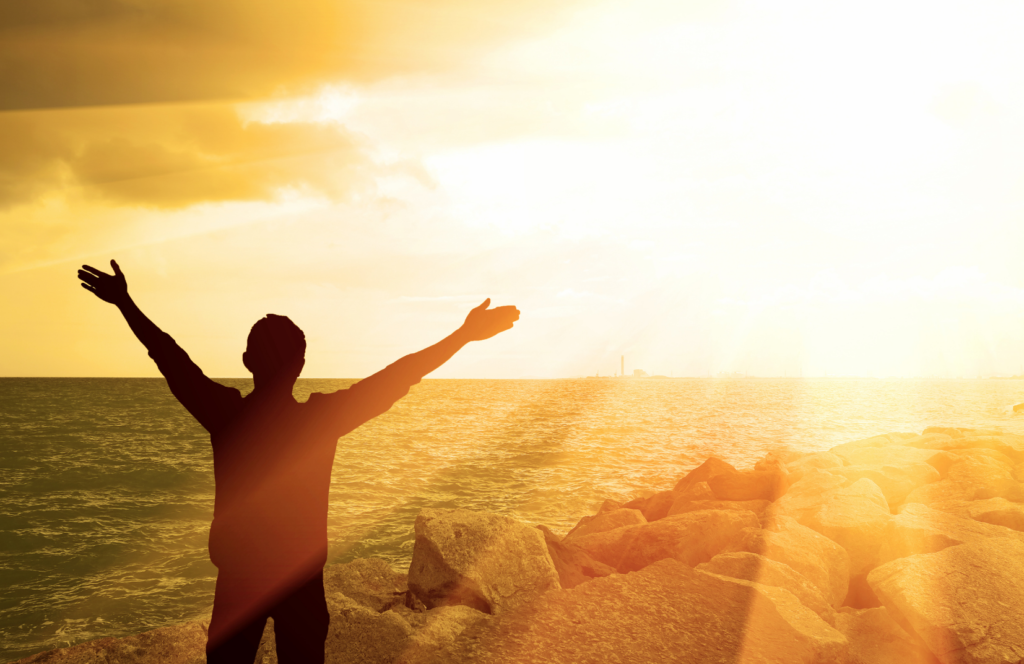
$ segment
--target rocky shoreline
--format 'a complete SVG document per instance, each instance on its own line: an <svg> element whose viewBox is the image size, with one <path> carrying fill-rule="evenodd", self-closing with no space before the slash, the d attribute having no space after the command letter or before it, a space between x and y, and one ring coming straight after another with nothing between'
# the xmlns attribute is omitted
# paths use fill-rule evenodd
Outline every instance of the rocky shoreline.
<svg viewBox="0 0 1024 664"><path fill-rule="evenodd" d="M459 510L426 509L416 518L414 555L407 575L378 559L364 559L325 568L325 588L332 619L326 649L330 664L593 663L689 663L996 664L1024 662L1024 436L969 429L929 428L921 434L886 434L809 454L770 453L751 469L739 470L714 457L684 475L674 487L621 504L608 500L563 537L500 515ZM198 620L129 637L101 639L23 658L17 664L201 664L208 621ZM256 664L276 664L271 621L264 634Z"/></svg>

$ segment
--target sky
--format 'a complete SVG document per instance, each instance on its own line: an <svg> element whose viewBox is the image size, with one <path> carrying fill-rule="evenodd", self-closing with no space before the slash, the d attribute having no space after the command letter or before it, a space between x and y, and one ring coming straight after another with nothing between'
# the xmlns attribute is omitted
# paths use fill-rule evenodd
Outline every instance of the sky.
<svg viewBox="0 0 1024 664"><path fill-rule="evenodd" d="M586 0L203 2L196 0L39 0L0 7L0 376L158 376L156 368L113 308L79 288L75 272L82 263L104 268L116 257L138 305L213 377L245 376L241 356L249 327L267 312L290 316L308 335L306 377L363 377L448 335L484 298L522 310L514 330L465 349L433 377L548 378L614 374L623 355L627 369L681 377L736 372L765 376L973 377L1024 374L1024 49L1024 6L1016 2L875 2Z"/></svg>

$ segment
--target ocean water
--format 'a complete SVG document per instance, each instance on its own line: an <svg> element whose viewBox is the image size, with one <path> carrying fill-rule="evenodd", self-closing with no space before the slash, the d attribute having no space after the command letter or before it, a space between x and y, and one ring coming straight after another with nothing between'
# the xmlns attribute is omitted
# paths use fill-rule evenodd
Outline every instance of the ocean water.
<svg viewBox="0 0 1024 664"><path fill-rule="evenodd" d="M426 380L386 414L340 440L333 473L329 523L330 563L377 555L405 570L412 554L414 517L424 507L459 507L497 512L563 532L607 498L628 499L641 491L669 489L679 476L713 454L745 467L772 449L821 450L842 442L893 431L919 432L926 426L969 426L1024 434L1024 414L1013 415L1012 404L1024 402L1024 380L699 379L581 380ZM213 502L212 456L207 435L172 397L162 379L74 379L0 378L0 662L98 637L132 634L200 616L211 607L216 570L207 558L206 543ZM296 398L350 386L351 380L299 380ZM248 380L223 380L247 392Z"/></svg>

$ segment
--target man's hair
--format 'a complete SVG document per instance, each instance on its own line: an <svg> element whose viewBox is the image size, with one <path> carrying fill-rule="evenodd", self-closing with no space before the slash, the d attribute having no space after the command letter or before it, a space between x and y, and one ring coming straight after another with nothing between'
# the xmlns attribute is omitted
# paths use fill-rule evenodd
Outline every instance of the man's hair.
<svg viewBox="0 0 1024 664"><path fill-rule="evenodd" d="M257 321L252 327L247 339L247 351L254 365L270 373L275 373L286 366L304 358L306 344L304 332L287 317L268 313L264 318Z"/></svg>

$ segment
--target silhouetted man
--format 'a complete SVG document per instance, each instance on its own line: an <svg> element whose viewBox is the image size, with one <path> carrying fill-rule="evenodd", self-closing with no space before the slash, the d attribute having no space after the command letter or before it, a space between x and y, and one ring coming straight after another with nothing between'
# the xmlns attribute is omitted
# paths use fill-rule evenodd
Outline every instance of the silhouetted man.
<svg viewBox="0 0 1024 664"><path fill-rule="evenodd" d="M330 477L338 438L385 411L425 376L442 365L469 341L486 339L512 327L520 312L511 305L488 310L489 300L470 311L463 325L440 343L403 358L349 388L329 394L313 393L305 404L296 402L291 392L304 364L305 336L287 317L270 314L252 326L242 363L253 373L254 390L248 395L210 380L177 344L144 315L128 294L125 276L112 259L113 276L86 265L78 273L82 286L103 300L117 306L166 379L171 392L210 434L214 458L215 506L209 541L210 558L219 570L207 647L208 664L253 663L267 616L273 617L278 657L282 664L322 664L329 620L323 589L323 569L327 555L326 531Z"/></svg>

